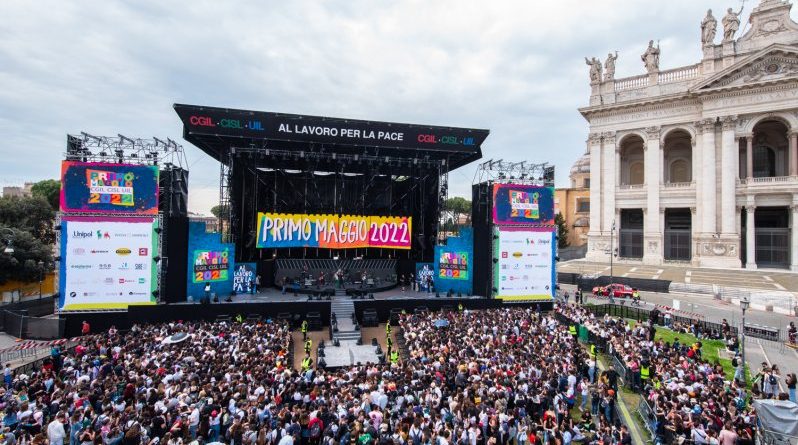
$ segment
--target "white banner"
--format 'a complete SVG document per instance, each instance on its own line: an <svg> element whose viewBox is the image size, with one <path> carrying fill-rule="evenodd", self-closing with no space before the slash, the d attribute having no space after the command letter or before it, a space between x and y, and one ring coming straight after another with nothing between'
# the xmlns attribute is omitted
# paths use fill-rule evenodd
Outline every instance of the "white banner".
<svg viewBox="0 0 798 445"><path fill-rule="evenodd" d="M62 244L60 306L61 310L123 309L132 304L155 304L152 292L158 283L153 258L157 244L154 236L152 219L116 221L93 218L80 219L76 218L62 220Z"/></svg>
<svg viewBox="0 0 798 445"><path fill-rule="evenodd" d="M554 297L556 281L554 265L555 247L554 229L543 231L539 229L517 230L497 230L499 236L494 249L494 254L498 261L494 270L494 283L497 298L521 300L550 299Z"/></svg>

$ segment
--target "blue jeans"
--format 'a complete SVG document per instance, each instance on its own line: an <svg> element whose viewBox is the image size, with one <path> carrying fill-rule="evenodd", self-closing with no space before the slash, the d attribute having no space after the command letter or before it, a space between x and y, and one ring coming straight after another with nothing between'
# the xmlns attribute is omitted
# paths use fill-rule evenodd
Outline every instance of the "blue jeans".
<svg viewBox="0 0 798 445"><path fill-rule="evenodd" d="M795 403L797 403L796 400L796 388L789 388L789 400Z"/></svg>
<svg viewBox="0 0 798 445"><path fill-rule="evenodd" d="M580 407L582 411L584 411L587 405L588 395L583 395L581 398L581 403Z"/></svg>

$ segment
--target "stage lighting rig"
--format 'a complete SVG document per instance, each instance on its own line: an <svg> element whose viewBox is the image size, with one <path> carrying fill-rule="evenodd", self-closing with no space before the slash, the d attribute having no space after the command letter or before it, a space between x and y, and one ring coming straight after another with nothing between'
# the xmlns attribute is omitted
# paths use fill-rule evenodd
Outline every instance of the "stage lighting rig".
<svg viewBox="0 0 798 445"><path fill-rule="evenodd" d="M166 137L166 141L156 138L148 139L132 138L119 134L115 137L99 136L92 135L82 131L79 135L67 135L67 147L65 155L65 159L69 161L96 162L105 162L112 161L120 163L143 165L158 165L158 161L166 161L171 165L186 168L187 164L182 146Z"/></svg>

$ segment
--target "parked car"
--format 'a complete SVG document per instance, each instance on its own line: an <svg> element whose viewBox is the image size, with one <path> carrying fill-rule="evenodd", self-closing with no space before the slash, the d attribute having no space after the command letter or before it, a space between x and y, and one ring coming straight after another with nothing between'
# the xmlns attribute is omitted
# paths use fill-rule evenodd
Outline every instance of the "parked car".
<svg viewBox="0 0 798 445"><path fill-rule="evenodd" d="M637 289L630 286L618 283L614 283L606 286L598 286L593 288L593 296L611 296L614 298L632 298L638 291Z"/></svg>

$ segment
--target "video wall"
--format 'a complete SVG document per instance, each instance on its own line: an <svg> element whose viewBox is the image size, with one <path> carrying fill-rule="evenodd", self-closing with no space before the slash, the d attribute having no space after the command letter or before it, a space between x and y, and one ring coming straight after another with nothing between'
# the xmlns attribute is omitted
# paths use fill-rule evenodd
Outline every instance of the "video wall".
<svg viewBox="0 0 798 445"><path fill-rule="evenodd" d="M493 224L498 225L554 225L554 188L521 184L493 184Z"/></svg>
<svg viewBox="0 0 798 445"><path fill-rule="evenodd" d="M213 250L199 249L201 250L194 250L192 255L193 261L193 275L192 279L193 283L227 281L229 277L229 270L230 260L229 249Z"/></svg>
<svg viewBox="0 0 798 445"><path fill-rule="evenodd" d="M550 300L555 296L556 278L555 258L556 254L556 228L550 227L494 227L494 258L495 258L493 274L495 297L507 300Z"/></svg>
<svg viewBox="0 0 798 445"><path fill-rule="evenodd" d="M124 309L131 305L156 303L155 291L158 287L158 264L154 259L158 256L159 232L157 227L159 170L158 166L62 161L60 208L62 213L61 224L61 248L59 309L64 311L81 310Z"/></svg>
<svg viewBox="0 0 798 445"><path fill-rule="evenodd" d="M153 292L157 287L157 271L153 259L158 246L157 220L150 218L120 218L78 217L64 216L61 222L61 272L59 306L60 310L123 309L135 304L156 304Z"/></svg>
<svg viewBox="0 0 798 445"><path fill-rule="evenodd" d="M62 183L60 199L61 211L67 213L92 213L115 214L158 215L158 181L159 173L158 166L99 163L87 163L72 161L62 161L61 179Z"/></svg>
<svg viewBox="0 0 798 445"><path fill-rule="evenodd" d="M467 280L469 275L469 253L460 251L445 251L440 253L438 268L439 270L439 278L458 280Z"/></svg>
<svg viewBox="0 0 798 445"><path fill-rule="evenodd" d="M412 217L357 216L345 215L316 215L259 213L257 228L257 248L268 248L312 247L341 249L370 247L376 248L411 249Z"/></svg>

